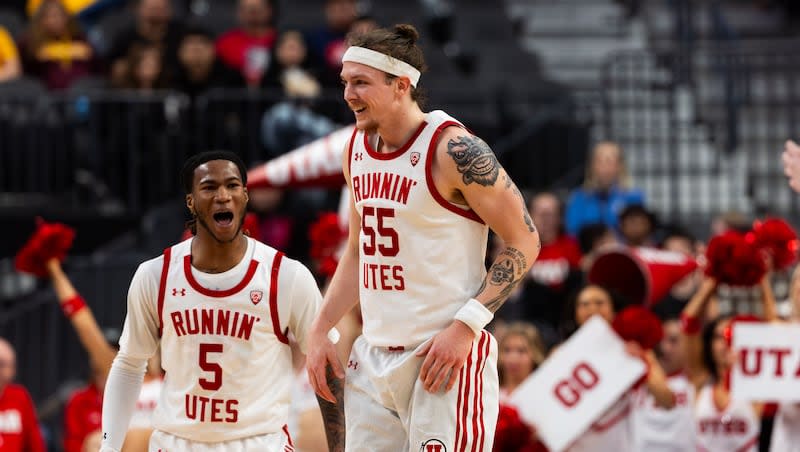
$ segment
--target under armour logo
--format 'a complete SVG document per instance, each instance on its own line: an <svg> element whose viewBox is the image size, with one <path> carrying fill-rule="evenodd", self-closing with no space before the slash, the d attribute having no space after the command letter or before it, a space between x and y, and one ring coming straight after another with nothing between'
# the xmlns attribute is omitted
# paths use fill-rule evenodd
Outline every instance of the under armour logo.
<svg viewBox="0 0 800 452"><path fill-rule="evenodd" d="M175 288L172 289L172 294L173 296L177 296L179 293L181 297L186 295L186 289L184 288L182 288L179 290Z"/></svg>
<svg viewBox="0 0 800 452"><path fill-rule="evenodd" d="M355 161L359 161L363 160L363 153L359 152L356 152L354 158Z"/></svg>
<svg viewBox="0 0 800 452"><path fill-rule="evenodd" d="M350 368L354 369L352 370L357 370L358 366L358 362L357 361L349 360L348 363L347 367Z"/></svg>

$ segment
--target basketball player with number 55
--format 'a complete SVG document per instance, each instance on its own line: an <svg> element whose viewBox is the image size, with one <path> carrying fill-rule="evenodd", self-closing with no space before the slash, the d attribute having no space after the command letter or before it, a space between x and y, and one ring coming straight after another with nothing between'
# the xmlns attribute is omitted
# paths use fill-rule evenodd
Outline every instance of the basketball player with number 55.
<svg viewBox="0 0 800 452"><path fill-rule="evenodd" d="M141 384L146 361L160 344L165 380L153 419L154 431L150 440L149 451L287 452L294 449L287 427L290 388L293 377L289 332L298 339L301 350L306 351L306 336L322 299L313 276L307 268L274 249L244 235L242 229L248 197L245 165L237 155L227 152L203 152L188 159L181 173L181 182L186 194L186 204L192 215L191 229L195 236L165 250L163 255L140 264L130 285L127 314L118 352L108 377L102 411L102 451L120 451ZM344 418L340 406L326 402L320 405L326 420L330 450L343 451ZM329 329L332 337L337 330Z"/></svg>
<svg viewBox="0 0 800 452"><path fill-rule="evenodd" d="M422 112L417 85L425 64L416 29L408 24L351 36L341 72L345 100L356 116L356 129L344 152L343 167L352 198L348 243L309 336L308 372L317 393L333 403L334 397L327 384L331 373L344 378L345 372L326 333L360 300L363 318L363 333L354 344L347 364L345 393L346 451L411 451L436 452L470 450L491 451L498 409L497 343L484 328L536 259L539 249L539 236L527 211L525 200L487 144L443 111ZM506 243L487 274L484 263L489 227Z"/></svg>

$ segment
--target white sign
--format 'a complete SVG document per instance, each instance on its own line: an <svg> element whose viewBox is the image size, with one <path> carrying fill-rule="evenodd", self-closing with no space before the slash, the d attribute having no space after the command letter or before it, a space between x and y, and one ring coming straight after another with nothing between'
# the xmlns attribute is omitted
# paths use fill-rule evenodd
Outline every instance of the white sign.
<svg viewBox="0 0 800 452"><path fill-rule="evenodd" d="M513 392L511 400L525 421L535 426L539 437L551 451L558 452L563 450L578 437L633 385L646 373L646 366L642 360L627 354L623 342L602 318L594 316L585 323L570 339L561 346L530 376Z"/></svg>
<svg viewBox="0 0 800 452"><path fill-rule="evenodd" d="M731 382L732 397L735 399L757 401L775 401L796 402L800 401L800 324L735 323L733 327L733 342L732 347L736 357Z"/></svg>

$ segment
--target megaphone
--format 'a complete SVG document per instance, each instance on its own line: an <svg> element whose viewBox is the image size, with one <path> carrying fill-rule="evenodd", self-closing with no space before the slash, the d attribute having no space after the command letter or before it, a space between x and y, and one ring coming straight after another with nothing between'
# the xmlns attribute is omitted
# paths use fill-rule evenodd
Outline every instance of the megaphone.
<svg viewBox="0 0 800 452"><path fill-rule="evenodd" d="M683 253L663 250L647 247L632 248L620 246L610 248L602 252L595 258L588 271L587 278L590 283L598 285L618 293L626 298L629 303L649 306L658 302L668 294L673 285L697 269L699 263L693 258Z"/></svg>

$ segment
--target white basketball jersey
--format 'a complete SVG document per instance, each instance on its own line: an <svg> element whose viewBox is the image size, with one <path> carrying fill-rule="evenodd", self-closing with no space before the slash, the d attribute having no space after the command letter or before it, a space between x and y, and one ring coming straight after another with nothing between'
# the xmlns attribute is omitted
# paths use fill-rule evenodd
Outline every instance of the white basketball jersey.
<svg viewBox="0 0 800 452"><path fill-rule="evenodd" d="M360 299L364 321L363 335L371 346L398 346L413 347L428 339L451 323L456 312L477 292L486 274L484 265L488 228L473 211L446 201L433 184L432 169L437 143L442 131L449 126L464 127L441 110L425 114L425 120L405 145L391 153L379 153L375 150L379 136L356 130L350 143L349 156L352 195L361 220L359 251L359 277Z"/></svg>
<svg viewBox="0 0 800 452"><path fill-rule="evenodd" d="M722 410L717 407L713 399L713 388L710 384L702 388L697 396L695 411L698 451L703 452L757 452L760 427L760 423L749 401L730 400L729 406Z"/></svg>
<svg viewBox="0 0 800 452"><path fill-rule="evenodd" d="M631 413L633 407L634 391L630 390L624 394L567 449L568 452L637 452L633 447L633 423Z"/></svg>
<svg viewBox="0 0 800 452"><path fill-rule="evenodd" d="M781 403L775 418L770 448L771 452L800 452L800 403Z"/></svg>
<svg viewBox="0 0 800 452"><path fill-rule="evenodd" d="M133 300L142 299L142 304L151 304L156 297L150 294L155 271L159 273L157 307L140 307L129 302L129 316L147 317L151 311L159 324L162 362L165 378L153 421L155 429L180 437L202 442L217 442L281 432L287 423L292 376L291 352L286 334L291 330L304 350L306 333L320 304L321 298L313 277L305 267L267 246L249 238L245 257L233 268L217 275L198 272L191 265L191 239L167 249L163 256L144 263L137 272L148 276L134 276L134 282L142 280L141 287L132 285ZM147 331L131 327L123 336L125 348L135 354L152 351Z"/></svg>
<svg viewBox="0 0 800 452"><path fill-rule="evenodd" d="M656 406L654 398L645 387L637 389L633 415L634 425L635 451L660 452L681 452L695 450L697 442L695 433L694 404L694 387L684 373L669 376L667 383L674 395L676 404L673 408L668 410Z"/></svg>

